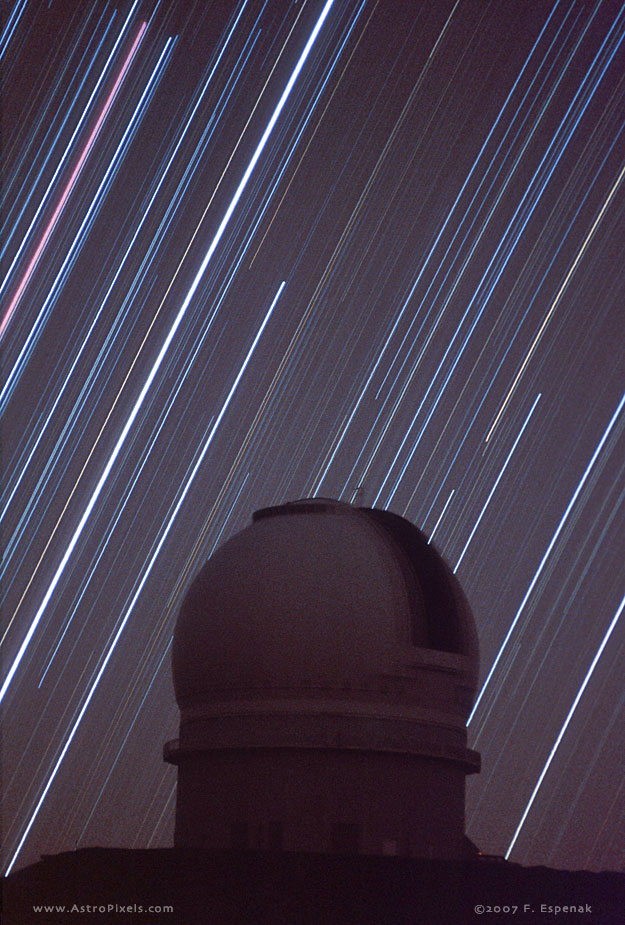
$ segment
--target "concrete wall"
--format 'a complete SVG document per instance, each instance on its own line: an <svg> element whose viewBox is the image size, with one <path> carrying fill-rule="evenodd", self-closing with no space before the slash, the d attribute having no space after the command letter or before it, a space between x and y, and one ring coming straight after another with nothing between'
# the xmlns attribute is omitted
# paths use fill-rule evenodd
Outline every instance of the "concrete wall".
<svg viewBox="0 0 625 925"><path fill-rule="evenodd" d="M459 764L424 757L389 753L318 749L255 749L217 750L179 756L175 843L176 847L199 847L222 850L234 847L278 850L373 854L394 854L416 857L461 857L463 848L465 773Z"/></svg>

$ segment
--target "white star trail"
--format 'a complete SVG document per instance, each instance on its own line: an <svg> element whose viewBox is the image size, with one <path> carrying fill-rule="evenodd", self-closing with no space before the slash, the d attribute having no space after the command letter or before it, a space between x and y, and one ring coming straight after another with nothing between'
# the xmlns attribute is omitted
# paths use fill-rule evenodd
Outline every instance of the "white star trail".
<svg viewBox="0 0 625 925"><path fill-rule="evenodd" d="M607 441L625 406L625 392L598 443L571 497L525 594L488 673L474 704L468 723L472 721L477 709L522 613L564 528L601 453Z"/></svg>
<svg viewBox="0 0 625 925"><path fill-rule="evenodd" d="M482 771L467 780L467 834L481 850L522 864L597 870L622 867L623 786L622 565L625 528L625 352L622 348L625 289L625 3L484 3L479 0L237 0L219 5L195 0L94 0L87 2L13 0L0 27L3 80L3 179L0 306L3 479L0 485L3 751L3 842L8 870L84 845L165 846L173 841L175 770L162 762L161 743L175 734L177 715L171 684L170 646L181 597L207 556L247 524L254 510L313 495L392 510L421 528L454 569L475 614L482 670L467 735L482 756Z"/></svg>
<svg viewBox="0 0 625 925"><path fill-rule="evenodd" d="M624 596L606 632L583 680L543 768L511 841L507 849L505 857L508 858L512 851L527 817L529 813L558 748L574 714L604 649L625 607L625 598Z"/></svg>
<svg viewBox="0 0 625 925"><path fill-rule="evenodd" d="M193 466L170 516L139 581L135 591L89 688L80 711L72 725L66 740L38 801L6 870L7 876L12 868L27 837L80 725L137 602L145 584L148 579L173 526L201 465L213 441L215 435L241 380L286 283L282 282L264 318L224 403Z"/></svg>
<svg viewBox="0 0 625 925"><path fill-rule="evenodd" d="M334 1L328 0L294 69L229 205L213 238L204 258L169 330L163 344L90 498L61 560L47 589L0 690L0 703L6 693L58 583L86 525L122 449L129 433L159 370L211 259L221 239L286 102Z"/></svg>
<svg viewBox="0 0 625 925"><path fill-rule="evenodd" d="M76 163L40 240L32 256L3 317L0 321L0 339L1 339L15 309L44 250L89 155L97 137L103 125L137 51L148 23L142 23L140 28L94 126Z"/></svg>

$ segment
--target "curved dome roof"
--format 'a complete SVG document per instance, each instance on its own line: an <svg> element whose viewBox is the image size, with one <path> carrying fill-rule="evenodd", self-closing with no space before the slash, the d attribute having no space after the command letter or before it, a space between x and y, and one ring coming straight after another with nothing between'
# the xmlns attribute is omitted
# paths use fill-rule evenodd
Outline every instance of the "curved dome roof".
<svg viewBox="0 0 625 925"><path fill-rule="evenodd" d="M455 576L425 536L405 519L386 511L361 508L327 499L309 499L255 512L252 524L223 544L206 563L192 583L181 608L174 635L173 674L178 703L189 705L217 688L248 687L347 686L394 672L398 657L416 647L469 656L474 677L478 669L477 638L470 608Z"/></svg>

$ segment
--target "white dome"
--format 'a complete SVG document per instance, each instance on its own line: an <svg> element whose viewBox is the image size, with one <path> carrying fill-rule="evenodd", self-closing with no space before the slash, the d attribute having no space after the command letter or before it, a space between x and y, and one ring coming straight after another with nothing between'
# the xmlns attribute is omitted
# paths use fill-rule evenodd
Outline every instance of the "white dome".
<svg viewBox="0 0 625 925"><path fill-rule="evenodd" d="M361 509L334 501L311 499L257 512L251 525L222 545L200 571L185 598L175 630L173 661L174 686L180 707L201 703L230 688L339 688L365 686L382 677L396 673L397 664L414 647L467 655L472 685L477 681L477 643L471 613L456 579L437 552L412 524L389 512Z"/></svg>

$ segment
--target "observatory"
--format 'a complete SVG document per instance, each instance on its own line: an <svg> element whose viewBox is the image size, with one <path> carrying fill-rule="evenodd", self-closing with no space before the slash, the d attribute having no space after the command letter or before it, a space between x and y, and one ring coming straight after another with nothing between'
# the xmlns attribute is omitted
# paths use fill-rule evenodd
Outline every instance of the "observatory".
<svg viewBox="0 0 625 925"><path fill-rule="evenodd" d="M441 556L415 526L391 512L356 507L328 499L309 499L256 511L251 524L218 548L191 584L181 607L174 634L173 679L180 715L180 738L165 745L165 760L179 766L174 845L220 851L231 848L304 852L458 858L465 855L464 813L465 775L479 771L479 755L466 746L466 722L476 691L479 664L475 625L462 588Z"/></svg>

